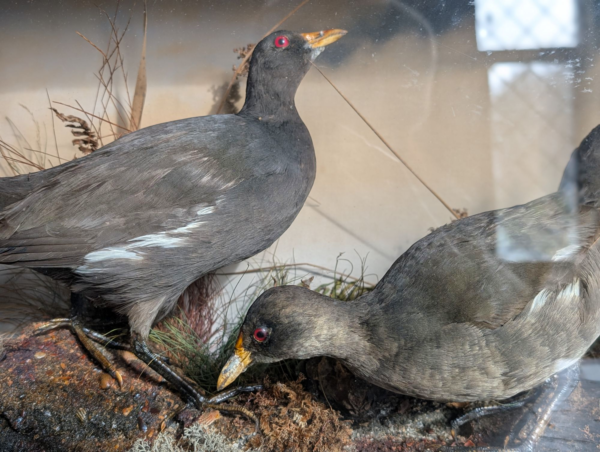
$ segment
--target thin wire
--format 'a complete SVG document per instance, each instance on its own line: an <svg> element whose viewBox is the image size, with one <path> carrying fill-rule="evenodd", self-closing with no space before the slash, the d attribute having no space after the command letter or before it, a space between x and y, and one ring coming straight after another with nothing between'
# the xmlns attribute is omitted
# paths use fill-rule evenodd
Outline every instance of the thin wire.
<svg viewBox="0 0 600 452"><path fill-rule="evenodd" d="M443 205L456 219L460 219L459 215L449 206L437 192L424 181L392 147L358 110L351 102L322 71L318 66L313 63L311 63L344 100L373 132L381 141L393 154L408 170L420 182L424 185L430 193L440 201Z"/></svg>

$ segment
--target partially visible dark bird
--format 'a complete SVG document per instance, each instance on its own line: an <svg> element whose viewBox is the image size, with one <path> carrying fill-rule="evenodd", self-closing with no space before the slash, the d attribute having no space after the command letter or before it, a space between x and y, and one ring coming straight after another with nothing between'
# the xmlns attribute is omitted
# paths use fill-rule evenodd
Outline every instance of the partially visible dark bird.
<svg viewBox="0 0 600 452"><path fill-rule="evenodd" d="M114 308L128 318L133 338L133 351L191 398L200 404L202 397L150 351L145 342L153 324L167 315L185 289L208 272L249 257L267 248L288 228L303 206L315 178L315 156L310 134L297 112L294 99L297 88L316 56L346 33L341 29L312 33L274 32L257 44L250 61L245 104L238 114L191 118L152 126L129 134L85 157L39 173L0 179L0 263L31 268L67 282L76 295ZM47 326L71 326L85 343L85 334L103 340L100 336L67 319L61 319ZM120 375L92 348L92 353L120 381Z"/></svg>
<svg viewBox="0 0 600 452"><path fill-rule="evenodd" d="M251 364L324 356L338 358L358 376L385 389L412 396L440 401L503 400L539 385L554 374L576 363L600 334L600 125L587 136L573 154L558 192L519 206L474 215L441 227L417 242L398 259L372 291L351 302L337 301L302 287L292 286L276 287L265 292L251 306L242 325L234 354L223 369L217 386L222 390Z"/></svg>

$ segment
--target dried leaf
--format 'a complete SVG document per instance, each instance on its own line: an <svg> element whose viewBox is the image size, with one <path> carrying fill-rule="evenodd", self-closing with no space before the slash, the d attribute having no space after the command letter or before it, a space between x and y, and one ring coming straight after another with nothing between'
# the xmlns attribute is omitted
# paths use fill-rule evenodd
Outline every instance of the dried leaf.
<svg viewBox="0 0 600 452"><path fill-rule="evenodd" d="M71 123L64 126L72 129L71 133L76 137L84 137L82 138L75 139L71 142L74 146L78 146L78 148L82 153L87 154L91 153L99 148L98 140L95 132L90 127L87 121L72 115L66 115L61 113L52 107L51 109L60 120L64 122Z"/></svg>
<svg viewBox="0 0 600 452"><path fill-rule="evenodd" d="M147 15L146 2L144 2L144 31L142 52L136 83L132 107L129 129L133 131L139 129L141 122L144 104L146 96L147 87L146 68L146 53L147 31Z"/></svg>

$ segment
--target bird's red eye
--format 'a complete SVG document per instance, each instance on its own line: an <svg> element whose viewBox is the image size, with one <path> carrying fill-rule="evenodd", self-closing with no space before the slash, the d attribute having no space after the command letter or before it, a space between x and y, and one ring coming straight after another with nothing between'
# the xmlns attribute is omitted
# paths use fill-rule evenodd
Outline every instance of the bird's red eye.
<svg viewBox="0 0 600 452"><path fill-rule="evenodd" d="M289 45L289 41L287 37L282 35L283 36L280 36L276 37L274 43L276 47L280 48L284 48L288 46Z"/></svg>
<svg viewBox="0 0 600 452"><path fill-rule="evenodd" d="M266 328L262 327L256 329L253 334L254 339L258 342L263 342L267 339L268 335L268 331Z"/></svg>

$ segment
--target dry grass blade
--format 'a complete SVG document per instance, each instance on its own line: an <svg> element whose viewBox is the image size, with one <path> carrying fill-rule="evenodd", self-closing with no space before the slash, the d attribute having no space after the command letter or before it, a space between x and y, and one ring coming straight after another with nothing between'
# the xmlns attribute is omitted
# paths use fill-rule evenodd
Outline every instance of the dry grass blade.
<svg viewBox="0 0 600 452"><path fill-rule="evenodd" d="M361 278L353 277L353 276L341 273L338 273L333 269L315 264L309 263L292 263L290 264L283 264L265 267L261 267L237 272L220 272L216 275L225 276L229 276L256 273L266 273L274 271L283 270L290 268L295 268L299 269L304 267L313 268L327 272L327 274L333 274L343 278L355 281L363 281L364 285L371 288L376 285L365 281Z"/></svg>
<svg viewBox="0 0 600 452"><path fill-rule="evenodd" d="M146 52L147 30L147 13L146 2L144 2L144 30L142 52L136 83L136 84L131 112L131 118L129 126L129 130L136 130L140 127L144 104L146 96L147 87L146 70Z"/></svg>
<svg viewBox="0 0 600 452"><path fill-rule="evenodd" d="M60 162L61 158L59 152L56 134L54 115L50 113L52 124L53 134L55 147L56 155ZM52 105L48 90L46 88L46 92L48 101L48 105L51 110L52 110Z"/></svg>
<svg viewBox="0 0 600 452"><path fill-rule="evenodd" d="M434 197L440 201L445 208L450 212L455 219L461 219L457 213L449 204L445 202L441 196L418 175L411 167L391 146L383 137L360 112L344 94L339 89L323 72L316 64L312 63L313 65L325 79L361 119L390 151L413 175Z"/></svg>
<svg viewBox="0 0 600 452"><path fill-rule="evenodd" d="M93 117L99 120L107 123L111 125L122 129L128 132L132 132L128 128L121 126L106 119L95 115L91 113L87 112L81 108L74 107L70 105L57 101L53 101L53 102L73 109L81 112L85 114Z"/></svg>
<svg viewBox="0 0 600 452"><path fill-rule="evenodd" d="M226 89L220 104L216 112L218 114L221 112L229 96L229 94L238 77L243 71L252 54L253 47L245 56L241 63L237 67L227 88ZM271 28L268 32L263 35L263 38L268 35L274 31L297 12L301 8L310 0L304 0L281 20Z"/></svg>
<svg viewBox="0 0 600 452"><path fill-rule="evenodd" d="M145 36L144 43L143 60L140 65L140 71L141 77L138 77L138 91L142 92L142 96L138 95L137 115L139 116L137 122L133 114L131 101L129 95L127 76L124 66L124 59L120 49L124 37L131 21L130 16L123 31L119 30L116 23L120 4L118 0L113 18L100 8L98 9L106 15L111 27L111 32L107 46L104 51L81 33L77 32L82 38L96 49L102 56L102 64L95 75L98 80L98 86L94 103L91 113L85 112L100 141L100 146L104 145L101 137L112 137L117 139L124 134L138 128L144 101L146 88L145 61ZM115 75L119 70L122 74L127 96L126 107L114 93ZM111 105L114 109L119 125L110 120L108 110ZM110 130L110 134L102 134L102 127L107 125ZM96 106L100 103L100 112L96 116ZM92 118L100 119L97 127Z"/></svg>
<svg viewBox="0 0 600 452"><path fill-rule="evenodd" d="M41 170L45 169L45 168L29 159L24 155L20 151L9 144L0 139L0 153L3 157L8 163L11 167L15 175L22 174L24 171L19 171L17 167L13 165L14 163L27 165L37 170Z"/></svg>
<svg viewBox="0 0 600 452"><path fill-rule="evenodd" d="M71 128L71 133L77 138L72 141L72 144L79 147L77 148L84 154L89 154L99 148L97 135L91 129L86 121L78 117L71 115L65 115L53 108L51 109L60 120L67 123L65 126Z"/></svg>

